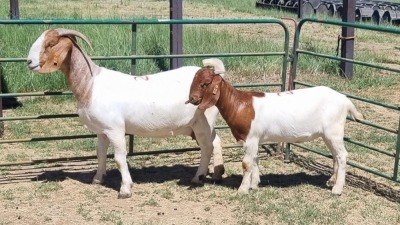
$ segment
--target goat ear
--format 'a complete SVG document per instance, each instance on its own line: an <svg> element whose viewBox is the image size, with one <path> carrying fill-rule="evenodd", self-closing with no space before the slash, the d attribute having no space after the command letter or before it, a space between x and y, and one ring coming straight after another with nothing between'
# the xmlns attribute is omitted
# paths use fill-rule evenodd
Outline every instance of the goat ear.
<svg viewBox="0 0 400 225"><path fill-rule="evenodd" d="M54 46L49 50L47 59L39 71L41 73L50 73L60 69L60 68L64 62L64 61L70 53L71 50L73 45L72 41L68 38L60 38L60 41Z"/></svg>
<svg viewBox="0 0 400 225"><path fill-rule="evenodd" d="M212 82L207 88L204 92L203 98L199 106L197 107L201 110L205 110L215 105L217 102L220 96L220 90L222 78L222 77L218 75L213 78Z"/></svg>

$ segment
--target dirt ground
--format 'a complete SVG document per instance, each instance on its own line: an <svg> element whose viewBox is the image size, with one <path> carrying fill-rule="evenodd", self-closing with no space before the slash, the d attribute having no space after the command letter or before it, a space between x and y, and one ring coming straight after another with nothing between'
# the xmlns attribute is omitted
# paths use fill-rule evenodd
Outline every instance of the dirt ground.
<svg viewBox="0 0 400 225"><path fill-rule="evenodd" d="M400 224L400 188L398 184L352 168L348 169L347 185L342 196L332 196L325 184L330 175L331 165L330 160L311 157L298 150L292 163L285 163L280 152L271 154L261 149L260 156L261 183L259 190L254 190L247 196L238 196L237 191L241 181L241 160L244 153L239 149L226 149L224 155L226 173L222 182L215 185L208 176L204 186L196 186L190 183L199 163L200 152L147 156L137 156L129 158L130 170L134 184L132 188L132 197L128 199L117 199L121 177L111 158L107 165L107 175L104 186L90 184L98 164L96 158L76 160L58 160L48 163L38 161L34 164L12 165L0 168L0 225L7 224L141 224L180 224L320 224ZM232 12L228 10L211 11L204 6L185 4L186 18L254 18L251 14ZM29 159L37 150L21 149L20 145L12 145L0 146L0 151L10 151L22 152ZM149 10L157 13L155 17L166 18L168 11L142 4L137 11ZM275 32L270 30L257 29L243 32L248 35L261 35L265 32ZM130 16L132 11L121 11L122 15ZM400 96L392 93L389 97L397 100ZM94 150L84 155L95 155ZM288 22L289 30L294 25ZM98 4L100 8L110 6ZM379 95L380 91L370 93ZM386 167L391 167L391 161Z"/></svg>
<svg viewBox="0 0 400 225"><path fill-rule="evenodd" d="M120 179L120 174L114 167L111 159L108 164L108 172L105 185L94 185L90 183L96 168L96 160L63 161L52 164L26 165L18 166L0 178L0 200L1 213L0 224L265 224L269 224L266 215L255 213L251 219L246 218L253 214L242 208L247 198L238 196L236 192L241 181L240 162L227 150L225 156L227 173L220 184L212 183L209 176L204 186L194 186L189 182L197 168L199 157L197 152L165 156L159 155L146 159L134 157L130 159L132 177L134 182L132 198L127 199L117 199ZM278 192L278 196L259 200L265 204L276 204L276 199L297 198L302 203L319 199L318 207L328 207L332 197L329 190L324 183L329 177L331 168L325 164L313 163L299 155L291 164L284 163L280 154L272 157L263 150L260 155L262 162L268 162L268 165L261 166L261 182L259 190L253 190L250 195L253 199L260 193L273 190ZM382 217L372 219L364 214L371 210L369 205L379 203L386 216L399 220L400 187L383 181L375 181L364 174L360 176L359 172L350 170L347 178L348 182L343 195L332 199L350 207L346 211L355 210L351 204L357 204L356 211L345 216L341 221L347 224L394 224L393 219L387 220ZM273 218L271 224L288 224L283 220ZM146 161L145 166L135 165L134 161ZM301 218L293 224L302 224ZM383 223L375 221L383 218Z"/></svg>

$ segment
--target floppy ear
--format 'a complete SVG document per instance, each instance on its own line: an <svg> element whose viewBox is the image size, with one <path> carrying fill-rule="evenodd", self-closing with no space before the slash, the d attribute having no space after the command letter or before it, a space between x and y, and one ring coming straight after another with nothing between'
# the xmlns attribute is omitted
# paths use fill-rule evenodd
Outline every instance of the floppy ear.
<svg viewBox="0 0 400 225"><path fill-rule="evenodd" d="M215 105L217 102L220 96L220 87L222 79L222 77L218 75L214 75L214 77L211 84L204 90L203 98L199 106L197 107L201 110L205 110Z"/></svg>
<svg viewBox="0 0 400 225"><path fill-rule="evenodd" d="M41 73L50 73L60 69L64 61L70 53L73 45L72 41L68 38L60 38L60 41L54 46L49 50L48 57L46 61L43 65L39 71Z"/></svg>

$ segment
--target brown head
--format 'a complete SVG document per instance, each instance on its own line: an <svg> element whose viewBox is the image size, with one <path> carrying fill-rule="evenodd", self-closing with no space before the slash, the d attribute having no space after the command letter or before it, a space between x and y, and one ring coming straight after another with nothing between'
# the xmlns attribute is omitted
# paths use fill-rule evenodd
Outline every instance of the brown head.
<svg viewBox="0 0 400 225"><path fill-rule="evenodd" d="M220 91L221 83L223 79L219 73L216 73L214 69L206 67L203 67L197 71L195 75L190 88L189 99L186 103L190 103L195 105L199 105L199 110L205 110L210 107L214 106L217 102L220 96Z"/></svg>
<svg viewBox="0 0 400 225"><path fill-rule="evenodd" d="M71 50L75 45L81 52L82 50L76 42L76 36L84 40L91 48L91 44L85 36L79 32L73 30L65 29L51 29L42 33L42 34L33 44L29 52L27 60L27 64L29 69L36 72L43 73L50 73L55 71L61 69L64 64L71 54Z"/></svg>

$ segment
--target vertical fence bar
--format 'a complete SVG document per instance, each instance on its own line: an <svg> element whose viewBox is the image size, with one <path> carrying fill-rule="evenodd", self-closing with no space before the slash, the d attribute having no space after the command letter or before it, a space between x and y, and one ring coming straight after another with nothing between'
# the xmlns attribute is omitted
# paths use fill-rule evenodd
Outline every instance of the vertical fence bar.
<svg viewBox="0 0 400 225"><path fill-rule="evenodd" d="M183 53L182 38L183 33L182 28L182 24L171 24L170 27L170 54L173 55L181 54ZM181 20L182 18L182 0L170 0L170 19L177 19ZM170 61L170 69L174 69L178 68L182 66L182 58L171 58Z"/></svg>
<svg viewBox="0 0 400 225"><path fill-rule="evenodd" d="M3 72L1 62L0 65L0 94L3 92L2 88L3 84L2 82L3 76ZM0 118L3 117L3 104L2 97L0 97ZM4 125L3 121L0 121L0 137L2 137L4 133Z"/></svg>
<svg viewBox="0 0 400 225"><path fill-rule="evenodd" d="M354 58L354 37L355 31L354 27L342 27L341 53L341 57L343 58L352 59ZM344 11L342 19L343 22L350 22L354 23L355 21L355 8L356 0L344 0L343 3L343 7ZM353 76L353 63L349 62L341 61L340 65L341 71L341 75L344 77L351 79Z"/></svg>
<svg viewBox="0 0 400 225"><path fill-rule="evenodd" d="M19 19L19 4L18 0L10 0L10 10L9 15L10 19Z"/></svg>
<svg viewBox="0 0 400 225"><path fill-rule="evenodd" d="M131 32L131 55L136 55L137 53L137 25L136 23L132 23ZM133 155L134 149L134 135L128 135L129 138L128 143L129 143L128 148L128 155ZM136 75L136 59L131 59L131 75Z"/></svg>
<svg viewBox="0 0 400 225"><path fill-rule="evenodd" d="M134 135L128 135L128 156L133 156L134 150Z"/></svg>
<svg viewBox="0 0 400 225"><path fill-rule="evenodd" d="M137 24L135 23L133 23L131 29L131 55L136 55L137 53ZM131 75L136 75L136 59L131 59Z"/></svg>
<svg viewBox="0 0 400 225"><path fill-rule="evenodd" d="M397 181L398 177L399 164L400 152L400 116L399 118L399 124L397 132L397 136L396 151L395 158L394 169L393 180L396 181Z"/></svg>
<svg viewBox="0 0 400 225"><path fill-rule="evenodd" d="M317 19L308 18L300 21L295 33L294 41L293 54L293 65L291 73L294 81L293 85L297 84L296 83L296 75L299 53L303 50L299 50L300 33L302 25L306 22L310 21L312 22L323 23L342 26L343 27L348 27L357 28L378 31L388 32L397 34L397 30L395 30L388 28L379 28L379 29L375 26L365 25L354 23L353 24L340 22L319 20ZM394 163L393 174L392 176L377 172L366 167L361 167L352 163L348 163L348 164L360 169L391 180L396 182L400 182L399 178L399 174L400 154L400 116L399 121L398 128L396 131L397 135L397 139L395 145L396 151L394 157L395 161ZM313 54L309 51L304 51L302 52L309 55L320 56L324 57L329 58L330 55L318 54ZM375 64L361 63L359 61L355 63L370 67L379 68L373 65ZM384 68L382 69L390 70L390 68ZM313 150L305 148L304 149L313 151ZM377 104L369 101L365 101L375 104ZM343 59L343 56L339 57ZM292 89L295 89L294 85ZM351 0L345 0L348 1L353 1ZM397 73L398 71L393 70ZM390 108L392 107L384 106ZM356 145L363 146L358 144ZM348 62L352 64L352 62ZM397 109L397 107L394 108Z"/></svg>
<svg viewBox="0 0 400 225"><path fill-rule="evenodd" d="M300 20L301 19L303 18L303 5L304 1L302 0L296 0L298 1L297 16Z"/></svg>
<svg viewBox="0 0 400 225"><path fill-rule="evenodd" d="M287 30L285 33L284 49L285 53L283 57L282 69L282 73L281 80L282 78L281 91L286 91L287 68L288 62L292 63L293 61L292 57L289 56L289 34ZM286 142L285 147L284 158L284 162L290 162L290 144ZM291 90L293 81L292 76L292 72L293 71L289 70L289 81L287 82L292 82L288 84ZM297 27L296 23L298 22L294 21L295 25L295 27ZM294 51L294 47L293 50L291 51ZM285 143L281 144L284 145L284 144ZM301 1L303 0L298 0Z"/></svg>
<svg viewBox="0 0 400 225"><path fill-rule="evenodd" d="M301 25L300 26L296 26L293 43L292 58L291 64L291 68L289 76L291 79L291 88L292 90L296 89L296 82L295 82L297 74L297 67L299 54L297 50L298 50L299 46L300 37Z"/></svg>
<svg viewBox="0 0 400 225"><path fill-rule="evenodd" d="M287 67L288 61L293 62L292 58L290 58L288 53L289 49L289 40L285 41L285 53L282 71L282 81L281 92L286 91L286 79ZM289 163L290 161L290 151L291 153L290 144L286 142L285 147L284 158L284 162ZM290 87L290 90L293 86L292 82L293 84L292 74L289 74L289 81L287 82L291 82L287 85ZM288 39L287 35L288 36L286 33L284 37ZM288 72L291 73L291 71Z"/></svg>
<svg viewBox="0 0 400 225"><path fill-rule="evenodd" d="M290 156L291 152L291 148L290 145L291 147L290 143L286 143L285 147L284 158L284 162L287 163L291 162Z"/></svg>

